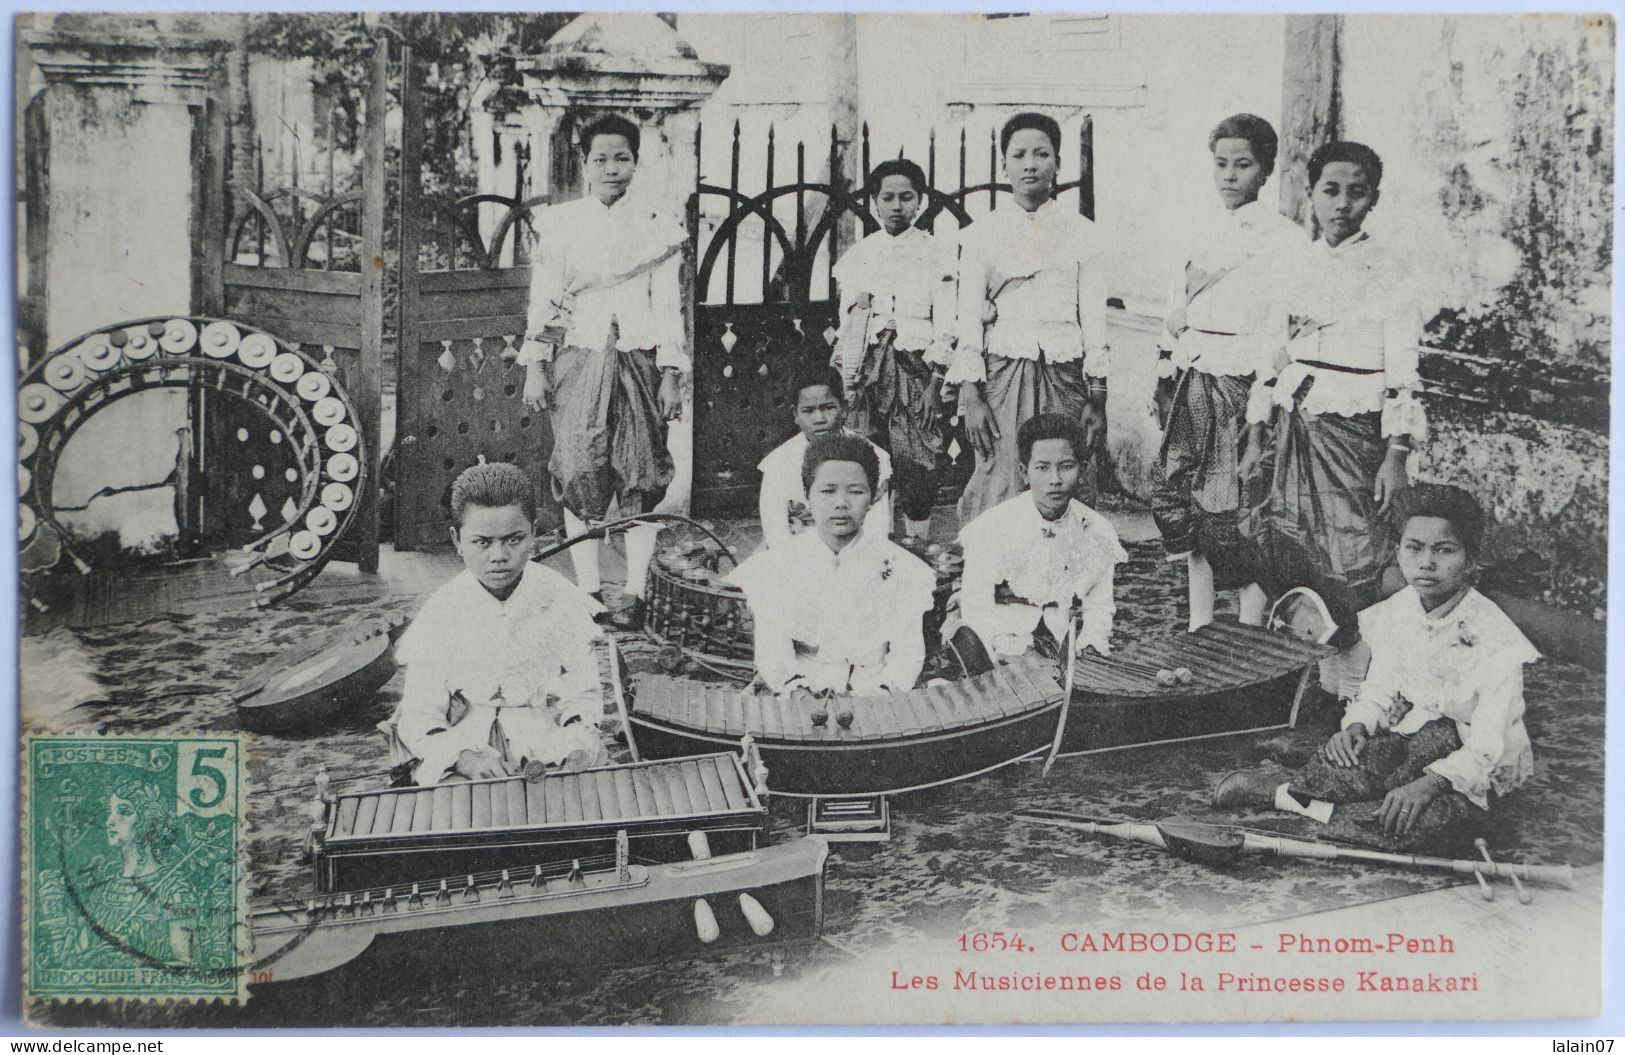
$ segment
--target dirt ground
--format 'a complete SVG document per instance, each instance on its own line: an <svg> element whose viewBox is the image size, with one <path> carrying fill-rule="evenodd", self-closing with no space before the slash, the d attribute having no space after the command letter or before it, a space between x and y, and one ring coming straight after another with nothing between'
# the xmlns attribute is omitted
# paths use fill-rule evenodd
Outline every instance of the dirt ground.
<svg viewBox="0 0 1625 1055"><path fill-rule="evenodd" d="M964 931L1088 924L1118 928L1232 927L1455 885L1458 879L1347 865L1257 859L1225 872L1175 859L1149 847L1084 838L1009 821L1014 809L1042 807L1149 820L1175 814L1215 819L1206 795L1221 774L1266 758L1301 762L1335 725L1334 715L1309 707L1298 729L1066 759L1044 781L1037 765L1019 764L983 778L895 799L891 842L837 846L828 863L825 939L789 958L788 976L801 978L846 959L939 938L946 945ZM740 1021L779 984L764 954L584 972L538 972L517 949L498 951L498 976L475 979L458 964L428 964L410 979L330 976L317 985L267 987L242 1007L64 1006L41 1011L42 1020L56 1026L195 1027L299 1025L694 1024ZM107 687L108 701L80 706L51 725L58 732L176 733L236 729L229 689L245 672L332 627L416 610L424 586L403 591L375 582L340 591L314 589L269 612L232 611L152 618L138 624L67 631ZM1537 779L1504 803L1491 843L1505 859L1586 864L1600 860L1603 833L1604 677L1573 666L1544 662L1529 671L1527 720L1537 755ZM297 861L317 769L337 777L378 771L387 765L383 738L372 728L395 706L400 675L378 697L315 736L259 737L252 753L250 847L254 894L298 894L311 888L308 868ZM1183 567L1165 562L1155 541L1129 539L1130 562L1119 570L1116 642L1167 632L1183 621ZM806 823L802 805L782 800L772 809L776 834L792 836ZM1299 818L1258 814L1241 821L1297 834L1312 826ZM23 672L26 688L54 677L49 664ZM627 641L634 666L648 665L650 647ZM611 708L601 727L611 743L619 730Z"/></svg>

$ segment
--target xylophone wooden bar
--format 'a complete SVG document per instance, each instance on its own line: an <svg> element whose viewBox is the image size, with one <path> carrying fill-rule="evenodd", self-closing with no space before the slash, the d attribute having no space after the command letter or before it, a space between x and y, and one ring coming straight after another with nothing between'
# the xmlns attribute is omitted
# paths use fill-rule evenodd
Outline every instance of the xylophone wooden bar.
<svg viewBox="0 0 1625 1055"><path fill-rule="evenodd" d="M877 701L869 711L869 715L873 715L874 722L881 735L892 736L902 736L903 728L903 722L902 715L897 714L897 705L888 698L883 701Z"/></svg>
<svg viewBox="0 0 1625 1055"><path fill-rule="evenodd" d="M784 732L784 723L782 715L782 704L786 702L777 697L770 696L760 699L763 716L763 733L767 736L777 738L783 738Z"/></svg>
<svg viewBox="0 0 1625 1055"><path fill-rule="evenodd" d="M378 801L375 797L366 797L361 800L354 821L355 830L372 830L377 811Z"/></svg>
<svg viewBox="0 0 1625 1055"><path fill-rule="evenodd" d="M483 782L470 785L471 805L471 826L476 828L491 827L491 816L490 785Z"/></svg>
<svg viewBox="0 0 1625 1055"><path fill-rule="evenodd" d="M582 805L582 819L587 820L616 820L624 815L611 775L600 770L586 774L568 774L575 779L561 781L561 786L572 790L578 794ZM567 812L571 802L570 791L567 790L565 801Z"/></svg>
<svg viewBox="0 0 1625 1055"><path fill-rule="evenodd" d="M468 783L460 781L449 785L451 792L451 814L453 818L453 823L471 826L471 788Z"/></svg>
<svg viewBox="0 0 1625 1055"><path fill-rule="evenodd" d="M613 793L618 803L619 817L626 818L641 816L630 772L618 769L612 772Z"/></svg>
<svg viewBox="0 0 1625 1055"><path fill-rule="evenodd" d="M721 781L718 777L714 765L696 763L695 766L699 773L702 785L709 801L715 809L727 809L727 797L723 789Z"/></svg>
<svg viewBox="0 0 1625 1055"><path fill-rule="evenodd" d="M582 801L581 781L577 779L560 781L560 787L563 793L561 797L565 823L578 823L584 820L585 813Z"/></svg>
<svg viewBox="0 0 1625 1055"><path fill-rule="evenodd" d="M509 823L516 825L529 824L528 806L526 798L526 789L522 784L527 782L508 781L503 783L508 803L508 811Z"/></svg>
<svg viewBox="0 0 1625 1055"><path fill-rule="evenodd" d="M764 725L761 715L761 698L751 693L747 690L743 690L737 695L740 701L742 716L742 722L737 728L741 735L747 731L759 733Z"/></svg>
<svg viewBox="0 0 1625 1055"><path fill-rule="evenodd" d="M710 728L709 697L708 686L702 683L693 683L689 695L690 706L696 723L701 727L713 731L720 731Z"/></svg>
<svg viewBox="0 0 1625 1055"><path fill-rule="evenodd" d="M561 784L555 784L545 796L543 802L545 809L543 823L551 825L563 825L566 821L566 788Z"/></svg>
<svg viewBox="0 0 1625 1055"><path fill-rule="evenodd" d="M965 684L970 703L982 722L990 721L1003 717L1004 711L997 698L997 694L991 690L990 683L998 684L1002 691L1004 687L1001 671L997 668L986 676L969 680Z"/></svg>
<svg viewBox="0 0 1625 1055"><path fill-rule="evenodd" d="M401 803L409 800L404 796L380 796L378 809L375 816L372 830L376 832L388 832L393 830L394 816Z"/></svg>
<svg viewBox="0 0 1625 1055"><path fill-rule="evenodd" d="M888 700L895 709L901 722L904 735L912 736L918 735L930 726L926 723L922 723L921 717L914 707L911 693L892 695Z"/></svg>
<svg viewBox="0 0 1625 1055"><path fill-rule="evenodd" d="M923 729L940 729L945 727L943 717L937 713L929 692L922 689L908 694L909 701L922 721Z"/></svg>
<svg viewBox="0 0 1625 1055"><path fill-rule="evenodd" d="M601 771L594 774L594 781L598 786L605 818L619 819L635 817L639 815L629 772L615 771Z"/></svg>
<svg viewBox="0 0 1625 1055"><path fill-rule="evenodd" d="M706 693L706 728L710 731L722 733L726 728L723 699L724 692L714 689Z"/></svg>
<svg viewBox="0 0 1625 1055"><path fill-rule="evenodd" d="M548 822L543 783L539 781L535 782L526 781L522 790L525 797L526 809L526 823L535 826L539 826Z"/></svg>
<svg viewBox="0 0 1625 1055"><path fill-rule="evenodd" d="M729 809L743 809L748 808L748 803L745 797L745 789L733 776L732 771L724 770L721 759L713 758L712 763Z"/></svg>
<svg viewBox="0 0 1625 1055"><path fill-rule="evenodd" d="M690 799L694 806L695 812L703 812L711 808L710 803L699 775L697 765L690 761L684 760L678 763L684 785Z"/></svg>
<svg viewBox="0 0 1625 1055"><path fill-rule="evenodd" d="M648 816L657 812L652 786L646 771L639 769L633 769L630 774L637 812L637 816Z"/></svg>
<svg viewBox="0 0 1625 1055"><path fill-rule="evenodd" d="M626 815L620 803L611 775L601 770L586 774L572 775L574 779L569 782L579 792L582 805L583 820L616 820ZM566 802L567 810L571 799L567 797Z"/></svg>
<svg viewBox="0 0 1625 1055"><path fill-rule="evenodd" d="M692 684L685 684L682 691L672 700L674 707L674 713L680 715L685 724L695 725L696 719L692 705L693 693Z"/></svg>
<svg viewBox="0 0 1625 1055"><path fill-rule="evenodd" d="M510 802L505 784L497 784L489 787L490 823L492 827L504 827L510 824L508 807Z"/></svg>
<svg viewBox="0 0 1625 1055"><path fill-rule="evenodd" d="M1001 671L1008 679L1020 708L1024 710L1030 708L1040 701L1041 694L1033 681L1028 669L1020 665L1008 665Z"/></svg>
<svg viewBox="0 0 1625 1055"><path fill-rule="evenodd" d="M678 815L687 815L700 812L700 808L694 803L688 792L686 782L680 779L668 782L668 788L674 809Z"/></svg>
<svg viewBox="0 0 1625 1055"><path fill-rule="evenodd" d="M925 691L929 695L934 711L938 716L943 728L948 729L958 728L967 724L966 718L955 702L955 694L945 692L941 686L928 685Z"/></svg>
<svg viewBox="0 0 1625 1055"><path fill-rule="evenodd" d="M409 815L410 825L409 831L414 833L430 831L432 827L432 809L433 789L425 788L411 796L413 808Z"/></svg>
<svg viewBox="0 0 1625 1055"><path fill-rule="evenodd" d="M354 796L347 796L340 800L338 825L339 829L347 833L354 830L354 824L359 808L359 799Z"/></svg>
<svg viewBox="0 0 1625 1055"><path fill-rule="evenodd" d="M662 815L676 814L680 811L676 808L668 782L650 780L651 791L655 804L655 811Z"/></svg>

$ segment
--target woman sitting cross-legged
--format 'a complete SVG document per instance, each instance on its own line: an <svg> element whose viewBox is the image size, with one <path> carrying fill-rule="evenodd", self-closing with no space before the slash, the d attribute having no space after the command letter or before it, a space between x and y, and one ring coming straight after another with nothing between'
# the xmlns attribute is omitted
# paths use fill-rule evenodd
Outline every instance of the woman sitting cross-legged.
<svg viewBox="0 0 1625 1055"><path fill-rule="evenodd" d="M884 694L912 690L925 662L922 616L932 606L935 575L921 560L863 525L880 476L876 450L860 437L838 434L812 438L804 455L802 477L814 528L750 557L729 578L745 592L755 622L754 651L758 677L773 693L805 702L818 725L828 716L824 701L831 696Z"/></svg>
<svg viewBox="0 0 1625 1055"><path fill-rule="evenodd" d="M1541 656L1497 605L1472 588L1483 529L1483 513L1472 496L1457 487L1420 483L1402 495L1398 562L1408 587L1360 613L1360 633L1371 644L1372 661L1359 698L1350 703L1339 731L1295 774L1276 764L1226 777L1214 791L1217 806L1275 807L1327 822L1330 834L1383 848L1460 847L1484 824L1497 798L1523 784L1533 774L1533 753L1524 722L1523 668Z"/></svg>

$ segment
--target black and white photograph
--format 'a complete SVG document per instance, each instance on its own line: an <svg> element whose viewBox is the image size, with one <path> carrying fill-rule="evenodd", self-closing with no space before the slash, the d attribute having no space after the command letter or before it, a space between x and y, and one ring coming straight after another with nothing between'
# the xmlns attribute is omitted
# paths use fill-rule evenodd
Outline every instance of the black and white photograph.
<svg viewBox="0 0 1625 1055"><path fill-rule="evenodd" d="M875 1026L1582 1020L1602 1015L1616 21L1607 13L433 12L20 13L14 23L19 853L21 1016L36 1031L533 1026Z"/></svg>

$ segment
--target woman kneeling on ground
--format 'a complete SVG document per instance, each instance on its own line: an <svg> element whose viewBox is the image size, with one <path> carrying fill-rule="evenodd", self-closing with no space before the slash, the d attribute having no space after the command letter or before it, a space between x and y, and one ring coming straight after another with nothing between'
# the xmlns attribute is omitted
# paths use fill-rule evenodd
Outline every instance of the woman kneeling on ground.
<svg viewBox="0 0 1625 1055"><path fill-rule="evenodd" d="M1477 501L1464 490L1449 485L1414 485L1403 497L1398 563L1408 587L1360 613L1360 631L1373 650L1370 669L1359 696L1348 705L1340 731L1327 741L1308 764L1294 773L1274 763L1225 777L1214 791L1217 806L1275 807L1326 822L1329 834L1388 849L1458 847L1482 829L1497 798L1525 783L1534 773L1532 748L1524 723L1523 668L1541 656L1499 607L1472 587L1485 519Z"/></svg>

